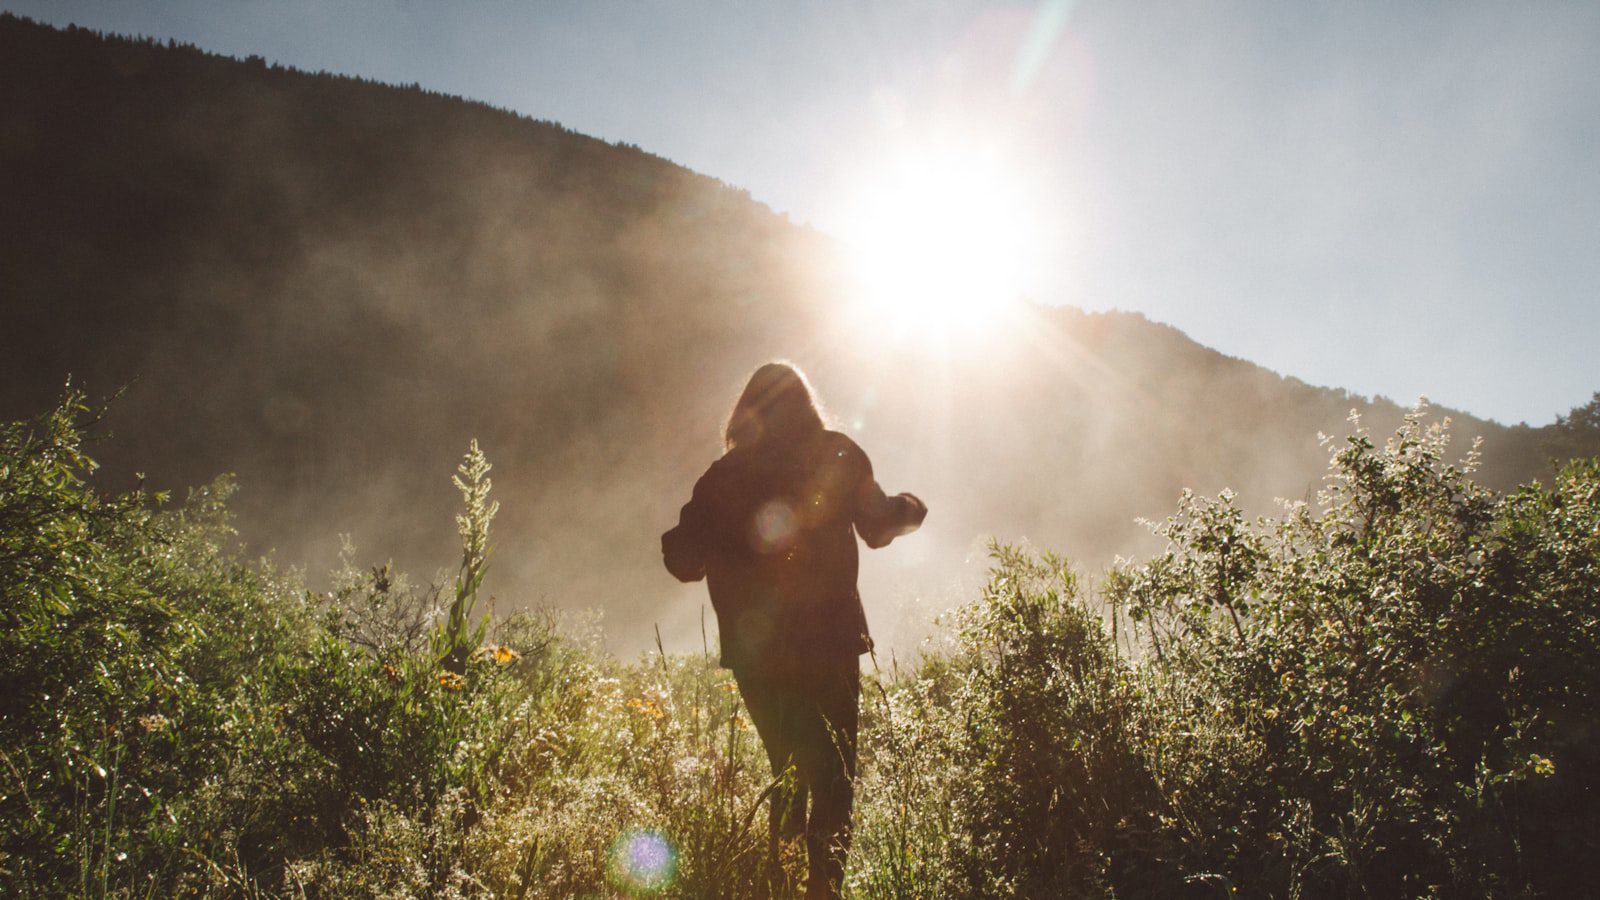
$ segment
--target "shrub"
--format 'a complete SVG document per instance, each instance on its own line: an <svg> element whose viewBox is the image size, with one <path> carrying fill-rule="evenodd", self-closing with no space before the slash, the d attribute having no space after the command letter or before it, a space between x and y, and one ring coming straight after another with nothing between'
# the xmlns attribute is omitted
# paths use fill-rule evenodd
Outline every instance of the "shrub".
<svg viewBox="0 0 1600 900"><path fill-rule="evenodd" d="M1474 458L1448 465L1445 430L1422 428L1419 413L1381 448L1360 430L1336 448L1324 492L1271 518L1248 520L1228 495L1182 498L1175 516L1155 526L1169 545L1146 563L1119 563L1093 591L1059 557L996 546L989 584L906 674L896 666L867 678L849 892L871 897L1582 895L1586 859L1600 842L1595 724L1600 710L1600 461L1574 462L1550 481L1499 497L1472 481ZM180 508L141 491L105 496L94 490L84 440L88 409L75 393L53 414L0 428L0 675L10 689L0 701L0 875L21 894L786 897L805 868L793 844L769 867L762 805L772 781L731 679L710 652L619 662L547 615L521 613L493 624L474 610L490 552L489 464L474 444L461 467L463 558L452 588L415 585L386 566L360 568L351 549L331 591L318 593L238 555L227 519L228 479L192 493Z"/></svg>
<svg viewBox="0 0 1600 900"><path fill-rule="evenodd" d="M185 508L162 512L163 497L139 491L106 497L94 492L87 479L95 464L83 451L85 400L74 392L50 415L0 428L0 593L5 599L0 630L0 677L8 687L0 701L0 749L5 766L0 816L0 847L8 877L55 892L104 893L116 887L138 889L194 867L186 837L187 800L215 774L215 750L229 743L238 700L250 691L257 659L274 657L309 633L304 608L291 584L259 569L227 560L220 549L231 539L224 503L233 486L226 478L191 494Z"/></svg>
<svg viewBox="0 0 1600 900"><path fill-rule="evenodd" d="M1570 466L1551 487L1534 485L1504 499L1472 482L1473 454L1461 465L1446 464L1444 427L1423 428L1419 409L1381 450L1360 430L1335 452L1330 478L1316 505L1292 504L1281 518L1247 523L1226 494L1212 501L1186 496L1177 515L1157 528L1171 542L1165 554L1113 577L1109 599L1147 623L1151 649L1166 641L1154 667L1212 709L1238 734L1237 751L1209 759L1228 789L1182 793L1187 820L1203 826L1184 840L1234 881L1294 895L1567 892L1576 889L1578 849L1600 841L1588 738L1597 719L1600 593L1595 590L1597 484L1593 462Z"/></svg>

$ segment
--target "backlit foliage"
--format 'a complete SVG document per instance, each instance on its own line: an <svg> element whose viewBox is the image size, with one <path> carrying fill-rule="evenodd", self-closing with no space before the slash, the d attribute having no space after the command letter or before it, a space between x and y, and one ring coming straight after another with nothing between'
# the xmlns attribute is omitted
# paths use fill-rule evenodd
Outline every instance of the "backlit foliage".
<svg viewBox="0 0 1600 900"><path fill-rule="evenodd" d="M1247 520L1228 496L1182 498L1175 516L1155 526L1169 546L1148 562L1121 564L1093 583L1052 555L998 546L988 587L950 619L913 667L890 662L863 680L862 768L847 889L859 897L1258 896L1578 896L1600 832L1595 731L1600 693L1600 462L1575 462L1549 482L1499 496L1473 482L1472 461L1447 463L1447 434L1416 415L1381 447L1362 431L1334 445L1325 490L1269 519ZM470 601L488 561L488 463L474 447L463 464L463 563L454 590L416 586L387 567L344 566L330 591L313 591L232 551L224 480L171 507L159 495L98 493L84 446L87 406L74 394L53 414L0 429L0 677L0 880L25 895L787 896L804 867L792 843L768 866L762 801L772 782L730 676L709 653L616 661L577 626L526 613L483 626Z"/></svg>

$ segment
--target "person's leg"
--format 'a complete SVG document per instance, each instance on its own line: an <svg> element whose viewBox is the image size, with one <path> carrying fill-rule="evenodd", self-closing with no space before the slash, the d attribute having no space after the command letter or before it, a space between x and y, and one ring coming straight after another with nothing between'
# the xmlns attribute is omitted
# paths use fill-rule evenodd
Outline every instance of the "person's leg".
<svg viewBox="0 0 1600 900"><path fill-rule="evenodd" d="M798 755L812 793L812 805L806 833L808 849L807 897L838 897L841 891L846 857L850 845L854 779L856 775L859 698L859 670L856 658L821 669L812 688L805 733Z"/></svg>
<svg viewBox="0 0 1600 900"><path fill-rule="evenodd" d="M735 671L735 678L746 707L765 751L774 777L784 777L793 766L797 768L795 698L792 686L768 675ZM793 772L774 791L769 802L769 855L776 858L779 838L800 836L806 830L806 790L798 772Z"/></svg>

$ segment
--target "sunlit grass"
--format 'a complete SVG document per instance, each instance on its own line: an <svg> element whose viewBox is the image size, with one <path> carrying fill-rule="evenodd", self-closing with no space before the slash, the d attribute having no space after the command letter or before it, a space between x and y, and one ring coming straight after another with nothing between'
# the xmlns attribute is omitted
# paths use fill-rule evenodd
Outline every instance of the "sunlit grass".
<svg viewBox="0 0 1600 900"><path fill-rule="evenodd" d="M1245 520L1229 496L1185 498L1158 530L1169 545L1154 561L1118 565L1091 586L1058 557L996 546L990 580L945 621L944 641L915 664L864 674L854 836L845 883L849 897L1260 896L1585 895L1581 869L1595 840L1593 755L1600 519L1600 462L1576 463L1551 485L1496 496L1444 461L1444 436L1413 418L1381 449L1360 433L1337 447L1327 490L1275 519ZM734 681L712 651L619 660L547 615L519 613L480 634L458 592L414 587L384 567L343 571L323 594L221 551L226 521L220 493L199 491L181 513L155 513L148 497L100 498L81 479L87 467L69 409L31 427L0 430L0 514L29 526L1 529L0 587L25 613L0 638L14 699L0 723L6 780L0 782L0 875L23 896L791 897L801 888L804 845L783 840L771 861L763 806L775 783ZM469 572L486 567L486 519L463 532ZM486 510L487 483L467 500Z"/></svg>

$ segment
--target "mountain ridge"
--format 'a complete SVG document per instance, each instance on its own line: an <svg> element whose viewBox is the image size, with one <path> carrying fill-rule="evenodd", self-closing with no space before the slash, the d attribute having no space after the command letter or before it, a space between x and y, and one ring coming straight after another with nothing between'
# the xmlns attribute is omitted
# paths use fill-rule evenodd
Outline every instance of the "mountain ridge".
<svg viewBox="0 0 1600 900"><path fill-rule="evenodd" d="M810 373L825 403L870 452L886 489L918 491L934 509L926 532L866 561L868 602L941 602L989 534L1057 546L1089 565L1150 548L1136 517L1166 515L1181 488L1235 487L1250 508L1313 491L1327 463L1317 432L1340 433L1351 407L1381 436L1405 413L1397 404L1310 385L1195 343L1176 328L1133 313L1031 305L1003 351L951 353L899 341L853 320L839 242L764 206L747 192L634 147L580 135L557 124L434 92L217 56L191 47L52 29L7 15L0 18L0 177L12 202L0 211L0 284L6 293L0 412L10 419L45 409L68 371L100 393L134 382L109 419L119 439L103 447L109 480L147 471L156 488L203 483L222 470L240 474L240 530L251 543L320 572L337 556L340 532L414 570L450 561L454 496L447 477L469 437L483 441L503 504L493 585L509 602L601 607L626 617L660 615L689 632L701 601L661 572L655 545L699 471L719 452L718 424L750 369L771 358L792 358ZM1544 429L1503 426L1457 413L1458 433L1485 435L1484 479L1504 488L1542 472Z"/></svg>

